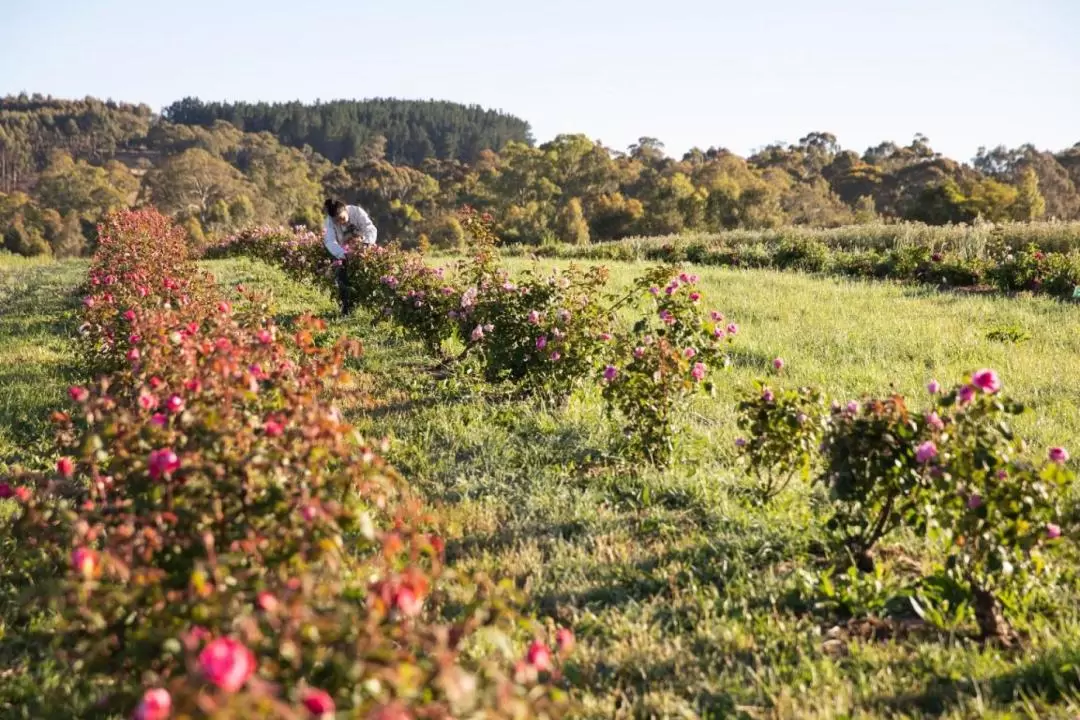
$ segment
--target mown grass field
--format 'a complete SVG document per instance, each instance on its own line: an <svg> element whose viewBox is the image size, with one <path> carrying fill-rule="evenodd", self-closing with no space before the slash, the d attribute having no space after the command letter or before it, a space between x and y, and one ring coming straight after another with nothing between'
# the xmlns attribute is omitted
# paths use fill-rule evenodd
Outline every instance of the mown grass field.
<svg viewBox="0 0 1080 720"><path fill-rule="evenodd" d="M573 625L579 638L573 679L587 717L1074 717L1080 710L1080 587L1073 556L1060 568L1054 589L1027 597L1015 621L1028 640L1018 651L983 646L970 638L974 624L961 612L950 630L924 626L903 597L917 570L929 571L937 558L919 537L902 537L885 550L881 578L867 578L834 598L806 588L804 577L823 566L819 528L825 500L818 489L799 486L765 508L749 502L733 453L735 400L782 355L788 366L775 384L816 384L840 400L896 389L918 399L931 377L949 385L977 366L997 368L1009 393L1037 409L1018 424L1040 454L1050 444L1080 445L1080 307L1045 299L967 296L881 283L853 283L792 274L701 269L706 295L742 329L716 397L700 400L687 416L677 462L665 472L622 464L612 454L621 429L603 413L597 390L585 388L559 407L472 382L464 367L443 379L431 372L433 359L362 312L346 322L336 318L331 297L249 260L206 263L222 283L274 289L282 317L310 310L330 318L332 329L361 336L367 352L357 363L373 393L370 402L347 410L365 434L390 437L389 458L424 492L451 526L448 554L456 569L513 578L527 594L533 612ZM0 266L0 462L47 463L48 411L59 404L72 377L73 291L84 269L79 263L47 266ZM60 680L19 642L20 629L8 627L0 643L0 717L31 717L19 709L26 694ZM642 266L613 263L613 280L626 284Z"/></svg>

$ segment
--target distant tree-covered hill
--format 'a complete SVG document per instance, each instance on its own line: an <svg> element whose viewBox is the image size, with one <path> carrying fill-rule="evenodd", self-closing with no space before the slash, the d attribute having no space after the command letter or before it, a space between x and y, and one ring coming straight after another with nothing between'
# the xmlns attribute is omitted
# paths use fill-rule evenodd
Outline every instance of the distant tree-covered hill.
<svg viewBox="0 0 1080 720"><path fill-rule="evenodd" d="M457 160L469 163L475 162L483 150L499 150L510 140L532 145L530 126L526 121L504 113L450 102L385 99L321 102L309 105L298 102L282 103L239 103L204 102L196 98L185 98L163 109L163 117L173 123L211 127L215 121L224 120L247 132L270 132L284 144L299 148L308 145L320 154L336 163L344 160L383 157L392 163L418 166L428 159Z"/></svg>

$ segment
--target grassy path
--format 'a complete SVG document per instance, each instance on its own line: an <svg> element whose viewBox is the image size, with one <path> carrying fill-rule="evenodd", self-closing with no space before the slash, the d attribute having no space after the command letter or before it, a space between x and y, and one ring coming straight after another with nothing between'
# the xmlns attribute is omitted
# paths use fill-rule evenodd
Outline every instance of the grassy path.
<svg viewBox="0 0 1080 720"><path fill-rule="evenodd" d="M73 338L77 327L75 288L85 279L86 265L80 262L41 264L3 260L0 264L0 467L18 463L36 467L52 456L49 414L63 403L65 390L74 378Z"/></svg>

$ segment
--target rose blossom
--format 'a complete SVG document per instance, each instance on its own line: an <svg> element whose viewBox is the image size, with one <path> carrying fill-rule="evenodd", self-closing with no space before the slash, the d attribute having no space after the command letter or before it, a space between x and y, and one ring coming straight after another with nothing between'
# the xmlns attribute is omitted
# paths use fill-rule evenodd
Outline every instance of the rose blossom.
<svg viewBox="0 0 1080 720"><path fill-rule="evenodd" d="M243 687L255 671L256 661L253 652L241 643L231 638L219 638L209 642L199 655L200 669L207 680L227 693L234 693Z"/></svg>
<svg viewBox="0 0 1080 720"><path fill-rule="evenodd" d="M134 714L134 720L166 720L170 715L172 707L172 700L168 690L157 688L145 692Z"/></svg>
<svg viewBox="0 0 1080 720"><path fill-rule="evenodd" d="M549 671L553 668L551 650L542 642L536 639L529 647L527 651L526 658L528 663L540 671Z"/></svg>
<svg viewBox="0 0 1080 720"><path fill-rule="evenodd" d="M981 389L984 393L991 394L998 392L1001 387L1001 382L996 372L990 369L979 369L972 377L972 382L977 388Z"/></svg>
<svg viewBox="0 0 1080 720"><path fill-rule="evenodd" d="M71 562L73 569L85 579L91 579L96 572L97 564L97 557L94 551L84 547L80 547L73 550L71 557Z"/></svg>
<svg viewBox="0 0 1080 720"><path fill-rule="evenodd" d="M917 462L924 464L928 463L937 456L938 450L935 444L931 441L926 441L919 446L916 451L916 458Z"/></svg>
<svg viewBox="0 0 1080 720"><path fill-rule="evenodd" d="M1054 447L1049 450L1048 456L1051 461L1058 464L1065 464L1069 459L1069 453L1064 447Z"/></svg>
<svg viewBox="0 0 1080 720"><path fill-rule="evenodd" d="M930 394L936 394L940 391L941 387L939 382L935 379L930 381L927 386L927 389Z"/></svg>
<svg viewBox="0 0 1080 720"><path fill-rule="evenodd" d="M315 717L321 717L335 713L335 705L332 698L326 691L316 688L312 688L305 692L302 699L302 703L307 710Z"/></svg>
<svg viewBox="0 0 1080 720"><path fill-rule="evenodd" d="M611 382L617 377L618 373L618 369L612 365L608 365L603 372L603 376L606 381Z"/></svg>
<svg viewBox="0 0 1080 720"><path fill-rule="evenodd" d="M697 361L694 365L691 371L691 375L695 381L701 381L705 377L706 373L706 364Z"/></svg>

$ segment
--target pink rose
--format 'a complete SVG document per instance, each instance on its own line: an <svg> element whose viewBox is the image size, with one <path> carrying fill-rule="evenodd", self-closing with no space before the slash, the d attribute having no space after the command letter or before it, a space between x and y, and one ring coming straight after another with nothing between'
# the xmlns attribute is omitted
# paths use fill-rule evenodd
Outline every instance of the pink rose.
<svg viewBox="0 0 1080 720"><path fill-rule="evenodd" d="M558 362L561 358L561 354L557 351L552 353L550 357L551 361L556 362Z"/></svg>
<svg viewBox="0 0 1080 720"><path fill-rule="evenodd" d="M15 494L13 489L8 483L4 482L0 482L0 499L8 499L12 498Z"/></svg>
<svg viewBox="0 0 1080 720"><path fill-rule="evenodd" d="M1051 461L1058 464L1065 464L1069 459L1069 453L1064 447L1054 447L1049 450L1048 456Z"/></svg>
<svg viewBox="0 0 1080 720"><path fill-rule="evenodd" d="M74 473L74 464L71 458L67 457L62 457L57 461L56 468L58 473L65 478L70 478Z"/></svg>
<svg viewBox="0 0 1080 720"><path fill-rule="evenodd" d="M633 351L633 355L635 359L641 359L645 354L645 348L641 346L637 346Z"/></svg>
<svg viewBox="0 0 1080 720"><path fill-rule="evenodd" d="M133 362L131 363L137 362L140 358L140 351L136 348L131 348L128 352L126 356L128 361Z"/></svg>
<svg viewBox="0 0 1080 720"><path fill-rule="evenodd" d="M917 462L924 464L928 463L938 455L938 450L935 444L931 441L927 441L918 446L916 453L916 458Z"/></svg>
<svg viewBox="0 0 1080 720"><path fill-rule="evenodd" d="M263 345L267 345L271 343L273 339L272 333L269 330L263 329L258 332L256 336L258 341Z"/></svg>
<svg viewBox="0 0 1080 720"><path fill-rule="evenodd" d="M930 394L935 394L939 393L941 388L940 383L936 380L931 380L927 386L927 389Z"/></svg>
<svg viewBox="0 0 1080 720"><path fill-rule="evenodd" d="M170 715L172 707L172 701L169 693L166 689L156 688L145 692L134 714L134 720L166 720Z"/></svg>
<svg viewBox="0 0 1080 720"><path fill-rule="evenodd" d="M969 404L973 401L975 394L975 389L969 385L963 385L958 392L958 400L961 405L965 405Z"/></svg>
<svg viewBox="0 0 1080 720"><path fill-rule="evenodd" d="M765 388L762 393L762 399L767 403L771 403L774 401L775 397L774 393L769 388Z"/></svg>
<svg viewBox="0 0 1080 720"><path fill-rule="evenodd" d="M860 407L858 402L854 401L851 401L847 404L846 409L849 414L854 414L858 413Z"/></svg>
<svg viewBox="0 0 1080 720"><path fill-rule="evenodd" d="M611 365L607 365L603 373L604 379L609 382L613 381L618 375L618 369Z"/></svg>
<svg viewBox="0 0 1080 720"><path fill-rule="evenodd" d="M207 680L227 693L234 693L243 687L254 673L256 665L256 659L252 651L239 642L231 638L219 638L209 642L199 655L200 670Z"/></svg>
<svg viewBox="0 0 1080 720"><path fill-rule="evenodd" d="M179 458L171 448L165 448L151 452L148 461L148 468L151 478L157 479L163 476L176 471L180 466Z"/></svg>
<svg viewBox="0 0 1080 720"><path fill-rule="evenodd" d="M982 504L982 499L980 494L974 493L969 496L967 503L968 509L973 510L978 509Z"/></svg>
<svg viewBox="0 0 1080 720"><path fill-rule="evenodd" d="M535 346L539 350L543 350L547 345L547 336L540 336L536 338Z"/></svg>
<svg viewBox="0 0 1080 720"><path fill-rule="evenodd" d="M1061 534L1061 530L1059 526L1053 523L1047 523L1046 526L1047 538L1053 540L1059 538Z"/></svg>
<svg viewBox="0 0 1080 720"><path fill-rule="evenodd" d="M980 369L972 377L972 382L977 388L981 389L984 393L991 394L998 392L1001 387L1001 382L996 372L990 369Z"/></svg>
<svg viewBox="0 0 1080 720"><path fill-rule="evenodd" d="M691 374L694 380L699 382L705 377L706 373L706 365L700 362L696 362L691 370Z"/></svg>
<svg viewBox="0 0 1080 720"><path fill-rule="evenodd" d="M696 292L692 292L689 296L689 298L694 304L700 301L701 297L700 293Z"/></svg>
<svg viewBox="0 0 1080 720"><path fill-rule="evenodd" d="M687 347L684 351L684 357L687 359L691 359L695 357L697 353L696 349L692 347Z"/></svg>
<svg viewBox="0 0 1080 720"><path fill-rule="evenodd" d="M549 671L553 668L552 661L552 655L550 649L543 642L536 640L529 646L526 656L526 661L532 666L540 671Z"/></svg>
<svg viewBox="0 0 1080 720"><path fill-rule="evenodd" d="M484 335L484 331L482 325L477 325L471 333L471 340L474 342L478 342L483 339Z"/></svg>
<svg viewBox="0 0 1080 720"><path fill-rule="evenodd" d="M735 335L739 332L739 328L737 324L732 323L727 326L726 330L729 335Z"/></svg>
<svg viewBox="0 0 1080 720"><path fill-rule="evenodd" d="M282 435L284 431L284 427L283 424L273 419L269 419L264 422L263 428L266 435L270 437L278 437Z"/></svg>
<svg viewBox="0 0 1080 720"><path fill-rule="evenodd" d="M71 386L68 391L69 395L74 402L81 403L85 402L89 397L89 392L87 389L80 386Z"/></svg>
<svg viewBox="0 0 1080 720"><path fill-rule="evenodd" d="M715 322L722 322L724 319L724 315L720 311L716 310L711 310L710 315L711 319Z"/></svg>
<svg viewBox="0 0 1080 720"><path fill-rule="evenodd" d="M73 550L71 557L72 568L85 579L91 579L95 574L97 567L97 554L92 550L84 547L80 547Z"/></svg>
<svg viewBox="0 0 1080 720"><path fill-rule="evenodd" d="M184 408L185 404L183 399L178 394L173 394L168 399L166 404L169 411L173 413L180 413Z"/></svg>
<svg viewBox="0 0 1080 720"><path fill-rule="evenodd" d="M784 359L778 357L773 360L773 366L777 371L782 370L785 364Z"/></svg>
<svg viewBox="0 0 1080 720"><path fill-rule="evenodd" d="M931 412L926 415L926 421L928 426L936 430L940 430L944 429L944 423L936 412Z"/></svg>
<svg viewBox="0 0 1080 720"><path fill-rule="evenodd" d="M267 591L262 591L257 595L256 602L257 607L263 611L269 613L274 613L280 605L278 599L271 593Z"/></svg>
<svg viewBox="0 0 1080 720"><path fill-rule="evenodd" d="M541 317L540 313L536 310L531 310L528 314L527 318L529 323L533 325L539 325L541 321Z"/></svg>
<svg viewBox="0 0 1080 720"><path fill-rule="evenodd" d="M155 413L151 418L151 424L158 427L164 427L167 423L167 416L161 413Z"/></svg>
<svg viewBox="0 0 1080 720"><path fill-rule="evenodd" d="M556 646L560 654L564 656L572 652L575 642L574 633L568 628L561 628L556 631Z"/></svg>
<svg viewBox="0 0 1080 720"><path fill-rule="evenodd" d="M320 718L335 712L335 705L332 698L326 691L317 688L313 688L306 691L302 698L302 703L311 715Z"/></svg>
<svg viewBox="0 0 1080 720"><path fill-rule="evenodd" d="M138 401L141 408L145 410L151 410L157 407L159 403L158 398L152 394L148 393L142 393L139 397Z"/></svg>

